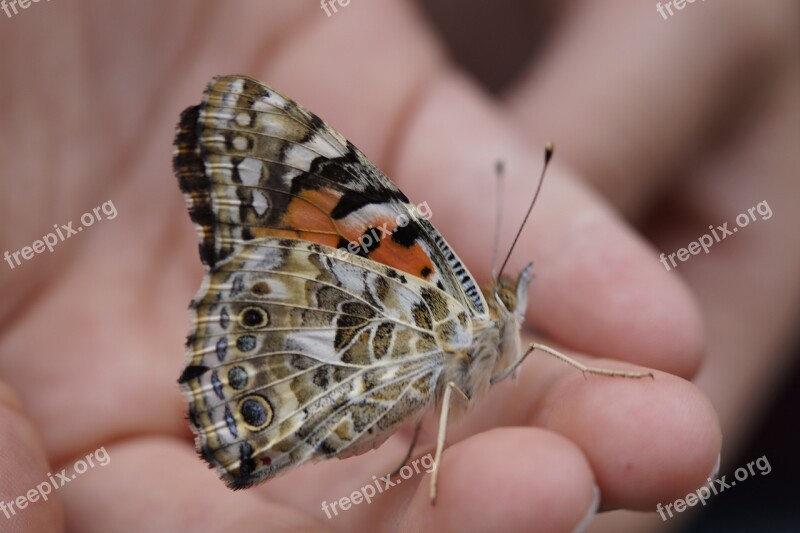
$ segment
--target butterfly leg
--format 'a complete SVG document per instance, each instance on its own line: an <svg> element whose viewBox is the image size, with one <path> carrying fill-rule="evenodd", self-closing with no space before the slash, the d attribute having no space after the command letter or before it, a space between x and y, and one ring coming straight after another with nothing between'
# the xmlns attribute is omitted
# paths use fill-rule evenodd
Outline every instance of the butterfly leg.
<svg viewBox="0 0 800 533"><path fill-rule="evenodd" d="M436 448L434 462L431 473L431 478L430 493L431 505L435 504L437 492L437 483L439 466L445 442L446 431L451 395L452 391L455 390L469 403L469 397L452 381L446 384L442 402Z"/></svg>
<svg viewBox="0 0 800 533"><path fill-rule="evenodd" d="M589 374L635 378L654 377L651 372L637 372L608 369L587 366L548 346L537 343L531 343L528 349L516 362L496 376L491 379L491 383L493 384L504 379L513 373L525 359L527 356L535 350L539 350L548 354L578 369L584 374Z"/></svg>
<svg viewBox="0 0 800 533"><path fill-rule="evenodd" d="M390 475L390 477L394 477L398 475L403 466L407 463L411 456L416 445L421 428L422 422L421 417L416 424L411 443L403 459L397 467L398 468L394 469Z"/></svg>

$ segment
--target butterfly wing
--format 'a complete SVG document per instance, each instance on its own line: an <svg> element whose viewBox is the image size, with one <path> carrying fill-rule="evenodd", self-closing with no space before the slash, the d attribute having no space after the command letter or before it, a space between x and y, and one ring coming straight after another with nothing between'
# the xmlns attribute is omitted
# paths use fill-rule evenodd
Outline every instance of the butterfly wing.
<svg viewBox="0 0 800 533"><path fill-rule="evenodd" d="M341 136L316 117L257 81L236 76L212 80L201 105L189 108L183 113L176 140L175 170L200 237L200 256L207 269L203 284L192 304L194 327L187 341L187 366L179 380L190 404L189 413L199 452L233 488L247 487L297 463L334 456L343 457L376 445L398 425L431 404L445 360L468 349L472 338L472 319L486 305L471 278L444 240L385 176ZM389 233L358 256L341 251L342 243L357 241L372 227L385 225Z"/></svg>
<svg viewBox="0 0 800 533"><path fill-rule="evenodd" d="M238 243L264 237L289 237L344 248L353 243L365 243L351 248L355 253L428 281L454 297L474 315L486 315L487 305L475 281L452 249L409 199L350 142L315 115L266 85L244 76L223 76L210 81L201 105L187 109L182 117L176 144L175 168L189 204L190 212L201 234L201 258L209 268L235 254Z"/></svg>
<svg viewBox="0 0 800 533"><path fill-rule="evenodd" d="M452 297L421 280L358 256L345 257L334 248L292 239L268 238L254 240L209 275L193 305L195 326L187 346L189 362L180 381L190 400L190 418L202 456L218 469L229 486L239 488L252 485L284 469L311 460L346 455L389 435L394 428L432 403L447 352L466 350L472 338L467 312Z"/></svg>

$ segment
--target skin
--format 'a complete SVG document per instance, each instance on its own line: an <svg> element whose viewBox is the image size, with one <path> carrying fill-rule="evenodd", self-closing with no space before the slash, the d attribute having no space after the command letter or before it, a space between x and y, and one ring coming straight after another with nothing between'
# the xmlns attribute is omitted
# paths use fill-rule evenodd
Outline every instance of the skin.
<svg viewBox="0 0 800 533"><path fill-rule="evenodd" d="M773 99L739 120L730 144L710 154L697 144L730 108L703 113L744 61L781 57L798 32L786 20L798 20L789 2L760 7L758 18L741 3L727 15L741 27L730 48L692 48L710 62L684 65L688 96L648 116L626 115L636 101L611 89L633 81L612 50L598 48L622 19L628 41L647 42L665 63L641 60L642 79L675 80L666 66L681 59L664 52L685 35L635 33L637 14L612 6L592 23L590 3L576 2L548 53L504 100L492 99L450 63L419 15L406 3L389 0L350 5L329 19L314 2L244 3L233 3L140 2L132 12L98 0L80 4L39 4L12 19L0 34L5 63L0 117L6 133L0 147L0 241L12 252L110 199L120 213L12 270L4 266L0 286L0 465L0 501L9 501L103 445L112 461L94 469L2 524L13 531L269 530L414 530L438 527L474 531L570 530L593 508L596 486L604 508L651 510L700 486L713 469L721 446L720 421L741 432L730 420L748 397L772 382L762 363L778 357L796 308L798 253L796 212L789 203L798 185L785 177L798 158L785 148L796 142L797 102L786 97L797 84L797 71L775 64L759 90ZM320 506L348 495L397 466L411 437L405 429L377 450L358 457L303 467L252 490L232 493L197 459L184 416L185 403L175 382L182 368L188 304L202 277L195 236L169 165L173 131L180 109L197 102L208 78L218 73L246 73L277 86L347 135L412 198L432 206L433 220L480 281L489 279L494 215L493 161L502 156L508 169L501 250L505 250L530 197L545 135L564 145L508 269L512 274L531 258L537 262L527 318L554 345L597 367L653 370L656 379L632 380L588 376L539 353L523 363L517 383L503 381L449 429L435 508L428 501L428 475L420 475L328 521ZM680 275L664 270L656 256L685 246L709 224L728 220L767 195L776 216L680 266ZM599 50L597 83L615 97L599 109L578 77L591 50ZM677 218L670 203L656 203L664 191L698 205L691 219ZM427 416L416 456L431 452L438 422ZM767 267L771 273L755 294L736 283ZM702 19L688 36L698 41L715 21ZM700 387L686 380L695 376L709 347ZM637 146L657 147L643 159ZM679 167L691 155L703 164Z"/></svg>

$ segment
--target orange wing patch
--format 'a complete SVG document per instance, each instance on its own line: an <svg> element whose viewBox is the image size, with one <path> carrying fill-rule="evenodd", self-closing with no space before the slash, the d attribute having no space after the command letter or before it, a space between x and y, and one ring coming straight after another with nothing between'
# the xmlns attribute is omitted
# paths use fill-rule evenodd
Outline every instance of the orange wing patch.
<svg viewBox="0 0 800 533"><path fill-rule="evenodd" d="M341 199L343 193L330 189L313 189L302 191L291 200L281 221L283 229L262 227L255 229L254 234L258 237L284 237L295 238L346 250L425 280L431 280L437 269L431 258L419 242L399 242L392 238L400 228L393 216L382 215L369 219L354 213L340 220L334 220L331 215Z"/></svg>
<svg viewBox="0 0 800 533"><path fill-rule="evenodd" d="M430 256L416 239L409 242L399 241L393 238L401 228L393 217L386 216L376 217L371 220L365 220L364 217L351 216L344 219L338 226L342 238L347 241L348 251L361 255L379 263L383 264L425 280L430 280L436 272L436 268Z"/></svg>
<svg viewBox="0 0 800 533"><path fill-rule="evenodd" d="M338 246L340 239L340 235L332 219L328 214L339 201L340 193L330 190L305 190L291 200L282 219L280 228L262 226L253 228L253 235L257 238L273 237L299 239L334 247Z"/></svg>

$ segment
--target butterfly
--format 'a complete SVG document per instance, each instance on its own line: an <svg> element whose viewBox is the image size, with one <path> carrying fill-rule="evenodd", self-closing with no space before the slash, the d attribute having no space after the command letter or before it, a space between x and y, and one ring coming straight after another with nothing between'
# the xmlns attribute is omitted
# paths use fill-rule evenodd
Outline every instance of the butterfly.
<svg viewBox="0 0 800 533"><path fill-rule="evenodd" d="M511 374L531 350L541 348L588 372L637 377L639 373L589 368L537 343L523 351L520 336L533 264L529 264L515 279L500 275L482 289L447 242L428 220L433 213L426 204L413 204L361 151L318 117L270 87L246 76L217 76L208 85L201 103L182 112L175 139L174 170L199 237L199 254L206 271L202 284L190 307L193 325L186 344L187 365L178 381L189 402L188 416L198 451L232 489L249 487L299 464L333 457L344 458L376 448L404 422L417 419L436 402L442 406L431 492L433 500L451 393L459 393L470 402L484 394L491 384Z"/></svg>

